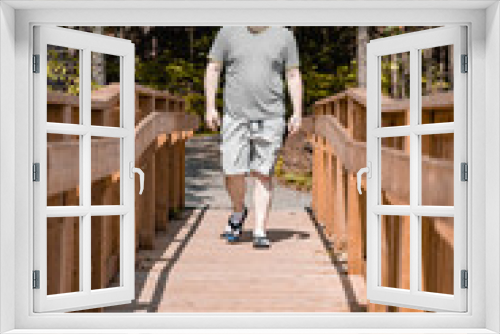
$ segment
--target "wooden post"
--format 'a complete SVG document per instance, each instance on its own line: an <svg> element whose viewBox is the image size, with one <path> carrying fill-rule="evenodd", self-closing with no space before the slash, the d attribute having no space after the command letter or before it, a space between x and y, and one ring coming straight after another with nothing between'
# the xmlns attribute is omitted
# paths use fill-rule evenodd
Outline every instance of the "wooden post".
<svg viewBox="0 0 500 334"><path fill-rule="evenodd" d="M180 175L179 180L180 184L179 203L180 208L184 210L185 204L185 148L187 133L183 133L183 139L180 141L179 146L180 154L179 152L180 164Z"/></svg>
<svg viewBox="0 0 500 334"><path fill-rule="evenodd" d="M173 134L168 136L169 140L168 151L168 174L169 182L168 180L169 192L169 206L170 212L174 212L176 210L175 191L175 172L174 174L176 156L175 155L175 147L174 140L175 138Z"/></svg>
<svg viewBox="0 0 500 334"><path fill-rule="evenodd" d="M105 264L104 271L105 275L104 280L104 286L109 287L115 275L119 273L120 263L120 250L119 246L120 240L120 216L103 216L103 224L106 231L106 236L104 245L106 254L105 259Z"/></svg>
<svg viewBox="0 0 500 334"><path fill-rule="evenodd" d="M141 119L141 107L139 103L139 98L140 94L138 92L136 87L135 92L135 125L137 125Z"/></svg>
<svg viewBox="0 0 500 334"><path fill-rule="evenodd" d="M105 224L108 217L104 216L92 216L91 219L91 289L93 290L107 288L108 268L107 260L109 259L109 244L111 240L109 230L109 224ZM103 307L87 310L90 312L103 312ZM101 181L108 183L108 180Z"/></svg>
<svg viewBox="0 0 500 334"><path fill-rule="evenodd" d="M178 175L178 185L179 189L178 196L178 207L180 210L184 209L185 203L185 144L187 136L187 131L178 131L179 138L178 149L179 168ZM177 103L177 112L184 112L185 110L184 105L184 101L180 98Z"/></svg>
<svg viewBox="0 0 500 334"><path fill-rule="evenodd" d="M168 213L169 207L169 157L167 135L161 135L157 140L157 149L155 155L155 193L156 191L155 197L156 205L155 209L156 217L156 230L167 230L169 219Z"/></svg>
<svg viewBox="0 0 500 334"><path fill-rule="evenodd" d="M63 118L62 122L67 124L71 124L72 122L72 108L70 104L66 104L64 105L63 106L63 113L62 118Z"/></svg>
<svg viewBox="0 0 500 334"><path fill-rule="evenodd" d="M337 169L335 153L333 146L332 145L329 157L330 163L330 171L331 177L330 186L327 194L330 199L330 237L329 235L330 240L334 240L334 236L336 232L335 225L336 218L337 200L337 190L338 184L337 179L337 175L336 173Z"/></svg>
<svg viewBox="0 0 500 334"><path fill-rule="evenodd" d="M95 290L98 289L106 288L107 258L108 255L106 247L108 243L109 234L105 222L105 216L91 216L91 289ZM100 197L94 199L95 203L101 204L112 202L112 191L110 191L112 184L112 176L107 176L107 177L98 181L94 181L92 187L93 187L94 195L98 195ZM103 308L95 308L93 312L101 312Z"/></svg>
<svg viewBox="0 0 500 334"><path fill-rule="evenodd" d="M367 203L366 188L358 198L359 200L359 205L361 232L360 230L361 235L360 237L361 243L360 247L361 247L362 270L362 274L366 280L367 274L367 265L366 261L367 253Z"/></svg>
<svg viewBox="0 0 500 334"><path fill-rule="evenodd" d="M167 174L168 182L167 180L168 190L168 213L169 215L175 211L175 176L173 172L174 168L174 163L175 157L174 146L175 136L172 134L168 134L166 143L167 147ZM166 102L166 112L175 112L175 107L174 103L173 96L169 95Z"/></svg>
<svg viewBox="0 0 500 334"><path fill-rule="evenodd" d="M331 102L327 102L326 107L326 114L329 115L333 115L333 110L334 106L332 102L330 101Z"/></svg>
<svg viewBox="0 0 500 334"><path fill-rule="evenodd" d="M102 263L101 272L101 287L106 289L109 285L109 281L113 274L112 271L113 267L110 262L112 255L112 220L113 216L103 216L101 221L102 225L101 229L102 233L101 240L101 259Z"/></svg>
<svg viewBox="0 0 500 334"><path fill-rule="evenodd" d="M75 271L78 275L79 270L78 261L75 263L75 252L79 259L79 240L75 239L75 235L78 236L79 221L79 217L63 217L61 224L61 247L60 251L61 257L61 292L74 292L79 291L79 276L75 275ZM64 191L65 203L78 203L78 197L75 189Z"/></svg>
<svg viewBox="0 0 500 334"><path fill-rule="evenodd" d="M354 135L355 127L354 125L355 121L355 117L354 112L355 114L354 105L354 101L352 98L348 97L346 98L347 102L347 131L350 136L354 141Z"/></svg>
<svg viewBox="0 0 500 334"><path fill-rule="evenodd" d="M113 237L112 232L113 220L119 219L119 217L109 216L93 216L91 220L91 248L92 275L91 289L103 289L109 286L110 280L115 273L117 264L112 262L112 250ZM99 193L102 197L102 203L109 203L113 201L114 191L113 187L114 183L111 176L101 181L98 181L101 188ZM93 312L101 312L103 308L96 308Z"/></svg>
<svg viewBox="0 0 500 334"><path fill-rule="evenodd" d="M61 254L60 250L61 238L61 229L60 225L63 224L62 218L48 218L47 221L47 291L47 295L61 293L61 274L60 270L61 266Z"/></svg>
<svg viewBox="0 0 500 334"><path fill-rule="evenodd" d="M327 227L327 217L326 213L327 205L327 196L326 192L327 190L328 176L326 172L326 168L327 160L326 162L327 148L327 143L324 137L321 136L319 139L320 146L319 163L319 180L318 178L319 184L318 191L319 189L318 198L318 214L319 220L323 226ZM326 107L325 104L319 105L317 110L319 115L325 115L326 111Z"/></svg>
<svg viewBox="0 0 500 334"><path fill-rule="evenodd" d="M363 257L362 240L361 212L360 208L359 195L357 191L357 183L356 176L350 172L348 175L348 185L347 183L348 194L347 233L348 238L347 242L348 250L348 271L349 275L359 275L363 274L364 261Z"/></svg>
<svg viewBox="0 0 500 334"><path fill-rule="evenodd" d="M154 151L156 148L156 143L153 143L143 154L146 160L145 172L145 178L144 191L142 195L138 195L143 197L142 203L144 210L142 216L144 220L142 224L141 236L140 240L141 248L146 249L154 249L155 225L155 209L156 205L155 196L156 193L155 188L155 166Z"/></svg>
<svg viewBox="0 0 500 334"><path fill-rule="evenodd" d="M325 188L325 145L324 138L320 136L319 140L319 144L318 167L318 183L319 181L318 188L318 220L323 226L325 221L324 212Z"/></svg>
<svg viewBox="0 0 500 334"><path fill-rule="evenodd" d="M139 107L139 112L137 113L136 111L136 124L140 123L144 118L148 116L151 112L155 111L155 100L154 95L152 95L145 93L141 93L137 95Z"/></svg>
<svg viewBox="0 0 500 334"><path fill-rule="evenodd" d="M311 208L313 211L316 218L318 219L318 176L319 172L318 165L319 161L318 160L319 151L318 142L318 138L316 134L312 134L311 139L313 147L313 151L312 172L312 195Z"/></svg>
<svg viewBox="0 0 500 334"><path fill-rule="evenodd" d="M104 270L102 242L105 232L103 228L103 221L102 216L92 216L91 219L91 289L100 289L104 287L102 286L103 280L103 268Z"/></svg>
<svg viewBox="0 0 500 334"><path fill-rule="evenodd" d="M381 278L382 286L389 287L398 288L397 283L395 279L396 275L396 260L398 248L395 242L394 233L395 235L395 224L393 220L394 216L383 215L385 216L381 216L382 226L381 231L382 238L381 267Z"/></svg>
<svg viewBox="0 0 500 334"><path fill-rule="evenodd" d="M143 199L142 195L138 195L140 190L140 179L137 177L135 177L135 195L136 193L135 200L135 250L139 249L141 245L140 241L141 231L144 219L143 218L143 214L144 208L143 203ZM144 171L144 167L142 163L142 159L136 159L136 165Z"/></svg>
<svg viewBox="0 0 500 334"><path fill-rule="evenodd" d="M173 201L172 206L177 212L180 208L180 200L179 202L180 194L180 181L179 183L180 175L180 152L179 133L175 132L172 136L174 142L173 145L173 164L172 168L171 173L173 177Z"/></svg>
<svg viewBox="0 0 500 334"><path fill-rule="evenodd" d="M406 137L405 142L402 148L402 150L406 152L409 156L410 152L410 136ZM410 110L406 110L405 113L405 124L409 125L410 123ZM426 151L421 151L424 152ZM407 204L409 203L404 203Z"/></svg>
<svg viewBox="0 0 500 334"><path fill-rule="evenodd" d="M333 233L333 225L334 215L333 210L334 206L333 199L331 195L334 185L332 171L332 147L329 145L327 145L327 149L325 151L325 172L326 176L325 189L324 198L325 196L325 221L326 233L330 238Z"/></svg>
<svg viewBox="0 0 500 334"><path fill-rule="evenodd" d="M345 189L346 189L344 177L344 170L343 161L341 161L340 156L337 155L336 160L336 179L337 189L336 198L336 207L335 222L334 226L335 236L334 247L336 251L340 251L345 233Z"/></svg>

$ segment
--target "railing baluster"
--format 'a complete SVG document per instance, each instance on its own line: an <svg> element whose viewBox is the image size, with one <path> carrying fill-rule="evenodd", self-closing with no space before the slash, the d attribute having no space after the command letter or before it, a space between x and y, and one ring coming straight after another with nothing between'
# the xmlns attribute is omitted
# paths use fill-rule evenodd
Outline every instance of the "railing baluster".
<svg viewBox="0 0 500 334"><path fill-rule="evenodd" d="M354 275L366 275L366 193L359 195L356 190L354 174L360 168L366 165L366 91L356 87L316 102L313 107L315 120L313 129L306 129L313 143L312 208L317 220L324 225L328 236L334 241L334 251L339 251L343 241L347 240L348 254L348 273ZM402 288L409 289L409 256L406 252L409 244L409 217L393 217L383 216L384 248L388 242L396 249L385 258L383 265L388 271L382 273L384 284L397 284ZM452 231L435 231L440 219L427 219L428 228L423 236L429 245L434 244L436 248L424 250L430 254L423 257L423 274L426 281L438 281L436 264L443 268L453 257ZM453 166L445 147L447 138L443 138L443 142L425 143L423 154L427 155L423 162L424 182L428 179L438 180L444 185L450 184L451 174L446 172ZM393 142L393 147L383 147L381 153L385 162L390 164L396 170L408 170L408 155L409 143ZM398 205L408 190L408 185L401 184L397 173L384 180L382 192L387 204ZM409 105L407 100L394 101L384 97L382 107L384 112L390 112L396 124L407 124ZM453 112L453 101L451 93L441 93L438 97L425 97L422 108L424 116L434 111L433 101L448 101L446 105L440 104L441 121L451 121L446 115ZM368 311L373 312L387 312L387 306L368 303ZM443 292L446 277L441 278L442 285L429 287ZM430 202L442 201L449 203L447 198L426 198ZM413 309L396 308L400 311L421 312ZM436 193L427 196L444 196ZM446 196L451 196L453 192L447 192ZM438 148L431 152L431 148Z"/></svg>
<svg viewBox="0 0 500 334"><path fill-rule="evenodd" d="M185 141L194 134L197 123L190 119L182 120L178 112L185 112L185 100L165 92L161 92L137 85L135 93L136 126L139 131L136 137L136 165L144 168L146 175L145 195L136 197L135 209L136 217L136 247L153 249L156 230L164 230L168 228L168 213L171 208L178 210L184 207L184 187ZM52 218L47 227L50 231L47 236L47 255L51 260L48 264L50 283L48 290L49 294L78 291L79 287L79 260L80 256L78 246L79 232L74 217ZM93 288L102 288L109 285L119 269L120 234L117 216L95 216L93 220L92 240L93 264ZM109 167L113 164L105 164L93 172L93 196L96 203L110 202L120 191L120 181ZM62 179L50 178L49 182L48 205L78 205L79 200L77 192L78 178L71 179L71 175ZM79 97L55 92L48 92L48 103L49 119L58 119L62 116L65 123L71 123L72 113L79 109ZM99 124L118 126L118 102L115 96L120 93L111 85L102 89L109 89L103 95L107 96L108 101L92 101L93 111L105 118ZM54 141L60 137L50 136L47 149L48 167L60 165L62 159L71 159L75 161L64 161L66 167L71 168L73 162L76 169L78 163L69 152L75 149L71 146L79 145L79 141L60 143ZM163 115L170 111L178 113L172 115L174 121L165 121ZM101 312L101 308L86 311ZM106 147L111 149L112 145L107 142ZM140 187L136 178L136 190ZM100 145L97 140L93 145ZM60 106L61 100L65 103ZM176 128L172 129L173 123Z"/></svg>

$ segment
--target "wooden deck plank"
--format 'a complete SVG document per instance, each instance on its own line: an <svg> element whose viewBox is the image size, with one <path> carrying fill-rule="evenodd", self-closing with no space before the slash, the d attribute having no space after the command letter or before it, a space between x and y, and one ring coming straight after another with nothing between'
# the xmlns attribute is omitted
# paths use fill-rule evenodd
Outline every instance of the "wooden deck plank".
<svg viewBox="0 0 500 334"><path fill-rule="evenodd" d="M140 251L137 257L136 287L137 301L132 304L105 308L106 312L351 312L345 289L345 280L349 280L355 295L365 294L363 278L351 280L348 276L339 274L323 244L319 235L307 212L299 210L275 210L271 212L268 227L268 235L272 242L271 249L257 250L252 247L252 231L254 216L250 209L241 243L229 244L219 237L226 223L229 214L227 210L208 210L203 213L201 209L196 209L186 222L172 221L168 232L158 232L154 250ZM364 304L363 296L359 296L357 303Z"/></svg>

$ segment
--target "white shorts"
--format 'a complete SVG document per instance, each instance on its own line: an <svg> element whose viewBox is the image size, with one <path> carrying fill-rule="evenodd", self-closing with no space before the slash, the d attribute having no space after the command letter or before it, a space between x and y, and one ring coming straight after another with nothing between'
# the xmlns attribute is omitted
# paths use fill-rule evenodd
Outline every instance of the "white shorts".
<svg viewBox="0 0 500 334"><path fill-rule="evenodd" d="M284 117L280 117L255 121L237 118L229 114L225 113L223 116L221 133L222 141L221 145L222 163L223 170L225 175L245 174L253 171L265 175L272 175L277 158L277 154L282 145L286 123Z"/></svg>

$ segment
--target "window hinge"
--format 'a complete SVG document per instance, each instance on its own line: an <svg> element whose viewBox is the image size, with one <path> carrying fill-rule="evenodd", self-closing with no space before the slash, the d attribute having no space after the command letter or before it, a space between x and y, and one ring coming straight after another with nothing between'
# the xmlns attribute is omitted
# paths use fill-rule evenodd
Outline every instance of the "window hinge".
<svg viewBox="0 0 500 334"><path fill-rule="evenodd" d="M40 271L38 270L34 270L33 273L33 289L39 289L40 287Z"/></svg>
<svg viewBox="0 0 500 334"><path fill-rule="evenodd" d="M468 56L464 54L462 55L461 56L461 73L468 73Z"/></svg>
<svg viewBox="0 0 500 334"><path fill-rule="evenodd" d="M34 54L33 57L33 73L39 73L40 71L40 55L36 54Z"/></svg>
<svg viewBox="0 0 500 334"><path fill-rule="evenodd" d="M466 163L461 163L461 181L468 181L468 164Z"/></svg>
<svg viewBox="0 0 500 334"><path fill-rule="evenodd" d="M468 288L468 271L466 270L461 270L461 288Z"/></svg>
<svg viewBox="0 0 500 334"><path fill-rule="evenodd" d="M38 182L40 181L40 164L38 163L34 163L33 166L33 181Z"/></svg>

